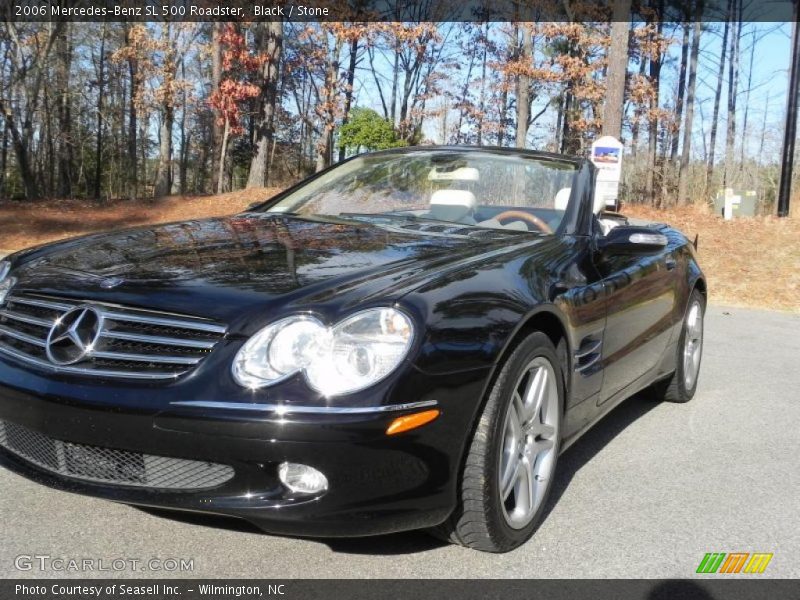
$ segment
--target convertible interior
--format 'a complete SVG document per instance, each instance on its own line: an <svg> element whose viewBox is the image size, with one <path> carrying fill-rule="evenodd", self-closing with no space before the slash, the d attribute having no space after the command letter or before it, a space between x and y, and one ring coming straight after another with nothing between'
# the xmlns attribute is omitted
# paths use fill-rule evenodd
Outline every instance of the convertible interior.
<svg viewBox="0 0 800 600"><path fill-rule="evenodd" d="M476 168L462 167L452 170L442 171L434 167L428 176L428 180L435 188L430 197L428 209L408 211L419 217L483 227L524 231L538 231L544 233L552 233L560 224L570 198L571 187L560 188L552 199L541 199L541 192L533 189L525 190L524 197L525 203L488 202L495 198L486 198L487 203L481 203L481 196L486 196L487 186L481 186L480 172Z"/></svg>
<svg viewBox="0 0 800 600"><path fill-rule="evenodd" d="M461 223L483 227L552 233L558 228L570 199L571 187L561 187L550 202L541 199L541 193L534 190L526 190L526 200L535 202L536 206L508 206L500 204L481 204L478 198L480 175L476 168L459 168L444 175L433 168L428 178L431 182L445 180L450 182L448 187L437 189L432 193L428 210L409 211L418 216L437 220ZM619 225L627 223L627 219L622 215L615 213L606 213L601 205L595 209L596 221L603 235L607 235L610 230Z"/></svg>

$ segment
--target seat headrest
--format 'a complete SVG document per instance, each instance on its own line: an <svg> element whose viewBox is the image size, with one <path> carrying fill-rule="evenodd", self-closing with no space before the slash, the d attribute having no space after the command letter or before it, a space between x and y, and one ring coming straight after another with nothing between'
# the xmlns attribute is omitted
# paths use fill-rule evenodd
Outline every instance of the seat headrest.
<svg viewBox="0 0 800 600"><path fill-rule="evenodd" d="M477 201L475 195L471 192L467 190L447 189L435 191L432 195L430 202L430 212L433 218L450 221L459 221L467 217L472 215L477 205Z"/></svg>
<svg viewBox="0 0 800 600"><path fill-rule="evenodd" d="M571 192L571 188L561 188L557 193L555 197L554 204L554 208L558 210L566 210L570 198Z"/></svg>
<svg viewBox="0 0 800 600"><path fill-rule="evenodd" d="M432 195L430 205L453 206L463 206L473 210L477 203L475 196L472 192L467 190L447 189L435 191Z"/></svg>

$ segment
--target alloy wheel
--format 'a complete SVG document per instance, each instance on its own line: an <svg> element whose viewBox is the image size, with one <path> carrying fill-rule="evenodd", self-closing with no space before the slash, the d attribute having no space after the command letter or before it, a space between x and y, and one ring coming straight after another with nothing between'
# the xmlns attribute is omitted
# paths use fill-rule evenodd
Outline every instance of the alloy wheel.
<svg viewBox="0 0 800 600"><path fill-rule="evenodd" d="M537 357L526 367L514 388L512 400L506 415L500 460L499 487L504 517L508 525L515 529L521 529L529 524L541 506L554 472L560 415L557 383L554 367L545 357Z"/></svg>
<svg viewBox="0 0 800 600"><path fill-rule="evenodd" d="M687 390L692 389L699 372L702 353L703 335L703 311L700 302L694 300L686 316L684 343L683 358L684 383Z"/></svg>

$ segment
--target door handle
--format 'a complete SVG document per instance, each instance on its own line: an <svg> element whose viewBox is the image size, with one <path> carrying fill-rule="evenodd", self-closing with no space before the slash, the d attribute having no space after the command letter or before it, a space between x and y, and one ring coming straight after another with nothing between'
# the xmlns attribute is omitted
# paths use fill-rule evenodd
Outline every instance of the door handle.
<svg viewBox="0 0 800 600"><path fill-rule="evenodd" d="M677 265L677 261L672 257L667 257L665 263L667 270L671 270L675 269Z"/></svg>

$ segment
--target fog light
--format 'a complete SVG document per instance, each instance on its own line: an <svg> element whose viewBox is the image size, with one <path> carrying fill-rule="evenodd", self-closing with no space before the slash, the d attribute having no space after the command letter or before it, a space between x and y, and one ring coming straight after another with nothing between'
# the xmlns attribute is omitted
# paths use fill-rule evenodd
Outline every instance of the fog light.
<svg viewBox="0 0 800 600"><path fill-rule="evenodd" d="M316 494L328 490L328 481L324 474L318 470L310 466L296 463L285 462L280 464L279 469L279 477L282 483L291 491L296 493L311 494Z"/></svg>

